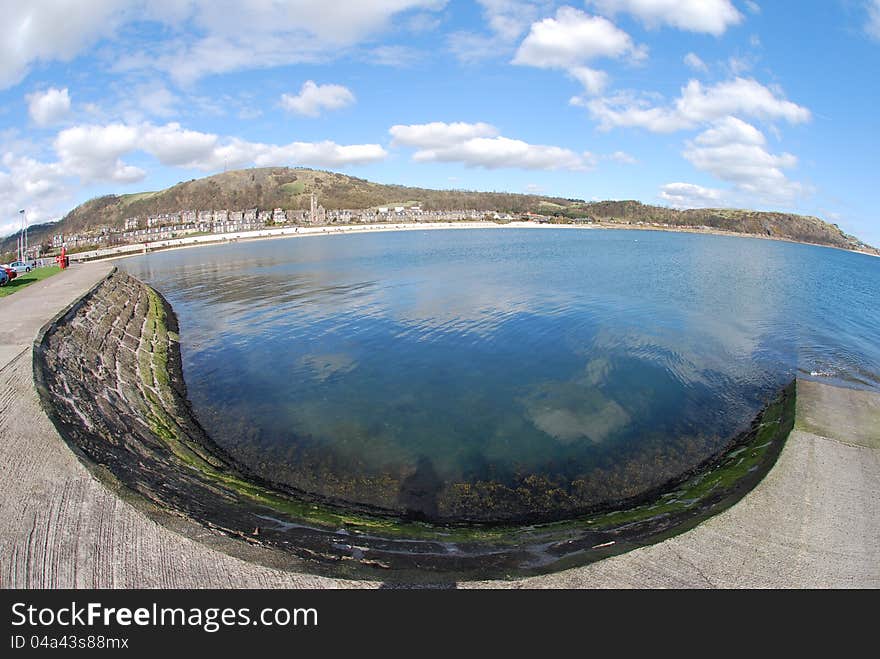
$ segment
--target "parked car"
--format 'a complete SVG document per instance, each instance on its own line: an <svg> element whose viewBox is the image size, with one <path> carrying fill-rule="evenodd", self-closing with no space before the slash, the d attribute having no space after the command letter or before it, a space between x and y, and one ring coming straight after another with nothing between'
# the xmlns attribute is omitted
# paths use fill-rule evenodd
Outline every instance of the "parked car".
<svg viewBox="0 0 880 659"><path fill-rule="evenodd" d="M4 271L8 278L8 281L11 281L17 277L19 273L15 269L10 266L6 265L0 265L0 270Z"/></svg>
<svg viewBox="0 0 880 659"><path fill-rule="evenodd" d="M29 273L33 267L29 264L21 261L17 261L12 263L8 264L8 267L13 268L18 274L25 273Z"/></svg>
<svg viewBox="0 0 880 659"><path fill-rule="evenodd" d="M6 269L0 268L0 287L4 286L8 284L10 280L8 275L5 270Z"/></svg>

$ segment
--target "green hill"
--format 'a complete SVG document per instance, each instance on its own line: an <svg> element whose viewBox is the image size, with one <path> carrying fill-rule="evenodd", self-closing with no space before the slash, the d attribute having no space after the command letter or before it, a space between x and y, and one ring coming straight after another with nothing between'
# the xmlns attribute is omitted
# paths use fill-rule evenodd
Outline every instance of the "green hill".
<svg viewBox="0 0 880 659"><path fill-rule="evenodd" d="M54 233L72 234L104 226L121 228L125 218L177 212L183 210L242 209L308 209L313 191L326 209L349 208L353 209L411 204L418 201L425 210L461 209L494 210L515 214L530 212L552 216L559 222L584 220L623 223L654 222L674 226L701 226L747 234L760 235L849 249L877 251L818 218L784 213L726 209L679 210L642 204L636 201L612 201L596 202L522 194L452 190L438 190L379 184L344 174L300 168L259 168L233 171L177 184L165 190L124 195L110 195L90 200L72 210L58 223L31 227L29 235L31 244L50 241ZM0 253L15 250L15 235L0 242Z"/></svg>

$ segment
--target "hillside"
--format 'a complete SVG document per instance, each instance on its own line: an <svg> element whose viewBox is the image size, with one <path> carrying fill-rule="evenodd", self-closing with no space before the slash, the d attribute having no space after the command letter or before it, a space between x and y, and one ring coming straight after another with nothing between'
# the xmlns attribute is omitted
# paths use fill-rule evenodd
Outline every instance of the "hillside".
<svg viewBox="0 0 880 659"><path fill-rule="evenodd" d="M654 222L676 226L704 226L716 229L864 251L877 251L818 218L782 213L724 209L677 210L647 205L634 201L587 202L580 200L520 194L455 190L438 190L379 184L344 174L300 168L261 168L233 171L180 183L162 191L123 195L110 195L90 200L74 209L58 223L32 226L29 235L31 244L50 241L54 233L72 234L104 226L122 228L124 219L187 210L236 209L308 209L312 191L318 195L319 203L328 209L355 209L420 203L424 210L464 209L493 210L515 214L530 212L553 216L558 221L586 220L623 223ZM0 253L15 250L15 235L0 242Z"/></svg>

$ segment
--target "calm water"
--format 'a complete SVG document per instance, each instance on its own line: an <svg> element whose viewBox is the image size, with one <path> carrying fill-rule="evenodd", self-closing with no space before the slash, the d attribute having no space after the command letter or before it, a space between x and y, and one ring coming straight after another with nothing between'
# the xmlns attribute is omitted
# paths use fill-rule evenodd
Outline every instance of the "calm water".
<svg viewBox="0 0 880 659"><path fill-rule="evenodd" d="M255 242L161 253L119 261L120 266L162 291L179 315L185 378L197 416L220 445L267 478L335 499L443 517L504 518L536 511L561 514L636 494L709 457L746 426L771 395L797 375L880 389L880 308L880 259L816 247L742 238L629 231L493 230L383 233Z"/></svg>

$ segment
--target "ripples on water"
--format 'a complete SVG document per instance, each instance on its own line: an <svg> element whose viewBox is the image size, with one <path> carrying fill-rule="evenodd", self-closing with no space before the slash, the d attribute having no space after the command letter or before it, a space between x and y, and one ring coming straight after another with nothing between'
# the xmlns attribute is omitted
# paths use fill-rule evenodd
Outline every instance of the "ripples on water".
<svg viewBox="0 0 880 659"><path fill-rule="evenodd" d="M434 488L430 506L469 508L479 499L466 485L492 483L515 489L535 475L586 504L637 492L713 453L746 425L775 390L797 375L880 389L880 314L874 299L880 283L880 259L816 247L743 238L631 231L497 230L405 232L266 241L161 253L120 261L121 266L155 286L168 298L180 318L185 377L196 412L218 442L267 477L330 496L388 507L415 506L405 484L417 476L417 491Z"/></svg>

